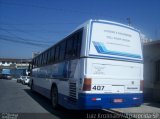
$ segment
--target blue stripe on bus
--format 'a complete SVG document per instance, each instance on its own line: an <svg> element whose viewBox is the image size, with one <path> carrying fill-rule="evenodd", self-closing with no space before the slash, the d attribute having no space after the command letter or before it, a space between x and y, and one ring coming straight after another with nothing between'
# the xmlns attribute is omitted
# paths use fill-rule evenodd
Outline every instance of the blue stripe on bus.
<svg viewBox="0 0 160 119"><path fill-rule="evenodd" d="M98 53L104 54L115 55L128 57L137 58L141 59L141 56L136 54L126 53L122 52L112 51L107 50L107 49L103 43L99 42L92 41L96 49ZM100 51L98 50L97 49L100 49Z"/></svg>
<svg viewBox="0 0 160 119"><path fill-rule="evenodd" d="M68 109L82 110L95 109L101 109L118 108L122 108L138 106L142 104L143 102L143 95L140 93L134 93L132 94L79 94L77 102L72 102L70 101L68 96L61 94L59 94L59 104L63 106ZM113 103L114 99L121 99L124 101L121 103ZM102 100L93 101L92 98L98 98ZM136 100L134 99L132 98L136 98Z"/></svg>
<svg viewBox="0 0 160 119"><path fill-rule="evenodd" d="M98 46L94 41L93 43L98 53L100 53L101 52Z"/></svg>
<svg viewBox="0 0 160 119"><path fill-rule="evenodd" d="M104 59L115 60L126 61L139 63L143 63L143 60L132 59L124 58L117 57L109 56L102 56L91 54L88 56L95 58L102 59L106 58Z"/></svg>
<svg viewBox="0 0 160 119"><path fill-rule="evenodd" d="M102 47L103 51L101 52L107 52L108 51L104 44L100 42L99 43L100 45L98 46Z"/></svg>
<svg viewBox="0 0 160 119"><path fill-rule="evenodd" d="M100 43L96 42L93 42L96 44L100 51L99 53L105 52L103 48L104 47L100 47Z"/></svg>
<svg viewBox="0 0 160 119"><path fill-rule="evenodd" d="M117 108L132 107L141 105L143 102L143 97L142 93L134 93L132 94L79 94L79 109L102 109L107 108L105 109L112 108ZM124 101L121 103L113 103L114 99L121 99ZM98 98L102 100L92 101L92 98ZM134 99L132 98L136 98L136 100Z"/></svg>

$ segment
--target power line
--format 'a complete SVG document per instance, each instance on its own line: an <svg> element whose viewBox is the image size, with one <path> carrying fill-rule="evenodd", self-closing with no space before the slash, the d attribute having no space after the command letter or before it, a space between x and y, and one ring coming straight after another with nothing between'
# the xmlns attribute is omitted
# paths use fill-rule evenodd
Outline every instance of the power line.
<svg viewBox="0 0 160 119"><path fill-rule="evenodd" d="M60 26L60 24L65 25L75 25L83 23L81 22L55 22L41 23L36 24L38 23L7 23L0 21L0 24L3 25L7 26L10 25L27 25L25 26L34 25L55 25L59 24Z"/></svg>
<svg viewBox="0 0 160 119"><path fill-rule="evenodd" d="M32 43L19 41L14 39L2 38L0 36L0 40L7 41L14 43L18 44L16 43L18 43L22 44L35 46L38 47L49 47L47 46L46 46L39 44Z"/></svg>
<svg viewBox="0 0 160 119"><path fill-rule="evenodd" d="M77 13L75 14L79 13L77 14L82 14L85 15L83 14L92 15L90 14L94 15L97 13L93 12L95 13L92 12L82 11L70 9L66 9L68 10L60 8L48 7L36 5L30 5L15 3L14 3L0 2L2 3L0 4L7 5L18 6L23 7L21 6L26 7L30 7L43 9L50 10L55 10L56 11L70 13L70 14L73 13ZM102 13L101 14L102 16Z"/></svg>
<svg viewBox="0 0 160 119"><path fill-rule="evenodd" d="M23 40L21 41L26 41L26 40L31 42L35 42L39 43L39 42L43 43L47 43L48 44L52 42L38 41L40 40L34 40L23 38L19 36L18 36L15 34L14 34L6 29L0 27L0 29L6 32L12 36L16 37L17 38Z"/></svg>
<svg viewBox="0 0 160 119"><path fill-rule="evenodd" d="M6 30L7 29L0 28L0 29L5 31L12 36L14 37L12 37L5 35L0 35L0 40L7 41L15 43L18 43L30 45L40 47L47 47L51 45L47 44L46 45L46 41L45 43L43 42L36 41L28 39L23 38L16 35Z"/></svg>
<svg viewBox="0 0 160 119"><path fill-rule="evenodd" d="M1 38L7 38L12 39L16 39L23 42L28 42L37 44L48 45L52 44L54 43L42 42L34 41L29 39L16 37L5 35L0 35Z"/></svg>
<svg viewBox="0 0 160 119"><path fill-rule="evenodd" d="M67 32L71 32L70 31L66 31L68 30L64 31L60 30L61 31L55 30L57 31L52 30L38 29L26 29L24 30L16 28L18 29L8 29L4 28L9 31L13 31L26 32L42 32L40 33L45 32L49 32L57 34L62 34Z"/></svg>
<svg viewBox="0 0 160 119"><path fill-rule="evenodd" d="M5 36L0 35L0 40L6 41L14 43L18 43L22 44L35 46L38 47L49 47L49 45L37 43L30 42L26 41L22 41L21 39L16 38L16 39Z"/></svg>
<svg viewBox="0 0 160 119"><path fill-rule="evenodd" d="M24 30L19 29L14 26L9 26L15 29L14 30L18 31L16 32L21 32L25 34L33 36L37 38L44 39L44 38L39 37L33 34L32 33L34 32L31 33ZM42 40L43 41L33 40L36 41L46 43L54 43L52 42L46 42ZM7 28L7 30L8 30L8 29Z"/></svg>

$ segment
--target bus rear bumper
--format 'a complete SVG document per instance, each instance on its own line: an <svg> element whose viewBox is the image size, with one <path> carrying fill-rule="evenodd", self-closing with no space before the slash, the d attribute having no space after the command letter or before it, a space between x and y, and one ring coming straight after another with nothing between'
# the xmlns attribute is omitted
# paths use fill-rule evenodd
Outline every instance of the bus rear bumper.
<svg viewBox="0 0 160 119"><path fill-rule="evenodd" d="M78 105L79 109L101 109L118 108L122 108L131 107L140 106L143 102L143 95L142 93L122 94L90 94L80 93L79 96L78 103L79 103Z"/></svg>

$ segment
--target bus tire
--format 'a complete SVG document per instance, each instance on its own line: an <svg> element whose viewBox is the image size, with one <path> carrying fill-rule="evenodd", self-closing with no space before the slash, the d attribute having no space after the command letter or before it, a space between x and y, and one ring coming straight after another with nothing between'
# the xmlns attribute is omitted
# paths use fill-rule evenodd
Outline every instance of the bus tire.
<svg viewBox="0 0 160 119"><path fill-rule="evenodd" d="M30 88L30 89L33 93L34 91L33 88L34 90L34 85L33 81L31 81Z"/></svg>
<svg viewBox="0 0 160 119"><path fill-rule="evenodd" d="M58 99L58 91L56 86L53 86L51 92L51 99L52 105L54 109L58 109L59 108Z"/></svg>

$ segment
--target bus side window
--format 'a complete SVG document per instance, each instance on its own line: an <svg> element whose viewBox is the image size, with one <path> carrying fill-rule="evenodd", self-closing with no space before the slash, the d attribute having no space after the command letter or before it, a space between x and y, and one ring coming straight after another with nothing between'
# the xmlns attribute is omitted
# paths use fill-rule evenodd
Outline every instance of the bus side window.
<svg viewBox="0 0 160 119"><path fill-rule="evenodd" d="M55 58L54 59L55 52L55 48L54 47L50 49L50 51L49 62L50 64L54 62Z"/></svg>
<svg viewBox="0 0 160 119"><path fill-rule="evenodd" d="M42 53L40 60L40 66L42 66L43 62L43 55Z"/></svg>
<svg viewBox="0 0 160 119"><path fill-rule="evenodd" d="M65 50L66 45L66 41L62 41L64 42L60 43L60 55L59 53L60 56L59 57L60 61L64 60Z"/></svg>
<svg viewBox="0 0 160 119"><path fill-rule="evenodd" d="M40 65L40 56L38 56L37 61L37 67L41 66Z"/></svg>
<svg viewBox="0 0 160 119"><path fill-rule="evenodd" d="M58 44L55 49L55 61L58 61L59 59L59 54L60 46Z"/></svg>
<svg viewBox="0 0 160 119"><path fill-rule="evenodd" d="M35 64L34 64L36 68L37 66L37 58L33 59L35 60Z"/></svg>
<svg viewBox="0 0 160 119"><path fill-rule="evenodd" d="M81 37L81 32L79 32L75 34L74 40L74 44L73 48L74 52L73 50L74 54L74 57L79 57L80 55L81 43L81 39L80 35Z"/></svg>
<svg viewBox="0 0 160 119"><path fill-rule="evenodd" d="M46 64L45 63L46 57L45 58L45 53L43 53L43 64L42 65Z"/></svg>
<svg viewBox="0 0 160 119"><path fill-rule="evenodd" d="M42 57L42 53L39 57L39 60L38 65L41 66Z"/></svg>
<svg viewBox="0 0 160 119"><path fill-rule="evenodd" d="M82 32L80 32L77 37L77 57L81 56L80 55L81 47L82 36Z"/></svg>
<svg viewBox="0 0 160 119"><path fill-rule="evenodd" d="M45 53L47 53L46 60L46 64L48 65L49 64L49 60L50 56L49 57L50 53L50 50L49 50Z"/></svg>
<svg viewBox="0 0 160 119"><path fill-rule="evenodd" d="M78 49L77 44L77 38L75 33L73 43L73 51L71 52L73 52L72 56L75 57L77 57L77 47Z"/></svg>
<svg viewBox="0 0 160 119"><path fill-rule="evenodd" d="M46 65L47 64L48 52L45 52L45 61L44 65Z"/></svg>
<svg viewBox="0 0 160 119"><path fill-rule="evenodd" d="M39 61L40 64L38 65L42 66L43 58L43 54L41 54L40 57L40 63Z"/></svg>
<svg viewBox="0 0 160 119"><path fill-rule="evenodd" d="M36 68L37 66L37 59L35 58L34 60L33 67Z"/></svg>
<svg viewBox="0 0 160 119"><path fill-rule="evenodd" d="M70 36L70 39L67 40L66 53L66 54L65 58L68 59L72 58L73 50L73 40Z"/></svg>
<svg viewBox="0 0 160 119"><path fill-rule="evenodd" d="M45 53L43 53L42 65L42 67L45 63Z"/></svg>

